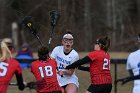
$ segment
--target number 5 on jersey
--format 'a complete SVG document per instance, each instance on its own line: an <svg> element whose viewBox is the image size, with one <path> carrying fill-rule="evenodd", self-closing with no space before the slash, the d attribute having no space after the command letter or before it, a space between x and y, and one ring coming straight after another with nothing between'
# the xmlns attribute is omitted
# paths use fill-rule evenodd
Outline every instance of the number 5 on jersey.
<svg viewBox="0 0 140 93"><path fill-rule="evenodd" d="M9 64L4 62L0 62L0 76L5 76L7 72L7 67Z"/></svg>

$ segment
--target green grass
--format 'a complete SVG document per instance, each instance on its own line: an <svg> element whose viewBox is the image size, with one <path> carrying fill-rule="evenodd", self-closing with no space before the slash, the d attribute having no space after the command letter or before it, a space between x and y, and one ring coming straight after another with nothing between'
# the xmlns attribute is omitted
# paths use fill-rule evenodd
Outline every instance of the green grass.
<svg viewBox="0 0 140 93"><path fill-rule="evenodd" d="M85 93L85 92L88 87L90 83L90 78L89 73L84 71L76 70L76 75L78 76L80 85L79 88L79 89L78 93ZM130 82L129 82L122 86L119 82L117 85L117 93L132 93L133 83L133 81L132 81ZM126 65L124 64L118 64L117 67L117 78L125 77L129 75L128 74L126 70ZM28 82L31 81L35 81L35 80L32 74L29 69L25 69L24 71L23 69L23 73L24 81ZM17 87L15 86L9 86L8 91L7 93L30 93L29 87L28 89L27 87L24 91L19 91ZM113 80L114 83L114 64L111 64L111 72ZM121 58L126 58L128 54L129 53L120 53L119 52L119 56L121 56ZM112 58L114 58L118 57L118 55L117 57L118 53L116 54L117 53L111 53ZM81 52L80 57L82 57L84 56L88 53L84 53L82 54ZM115 93L114 90L115 86L114 88L114 84L113 83L113 88L111 93ZM15 78L14 76L11 82L15 82ZM36 93L35 90L31 90L31 93Z"/></svg>
<svg viewBox="0 0 140 93"><path fill-rule="evenodd" d="M90 80L89 73L84 71L76 70L76 75L78 76L80 85L79 88L79 89L78 93L85 93L85 92L88 87L90 83ZM129 82L124 85L122 86L119 82L117 85L117 93L132 93L133 82ZM117 76L118 78L127 76L128 74L125 69L125 64L118 64L117 70L118 68L117 75L119 76ZM31 81L35 81L35 80L32 74L29 69L25 69L24 71L23 69L23 73L24 81L28 82ZM30 89L28 88L27 87L24 91L20 91L19 92L18 87L14 86L9 86L8 91L7 93L30 93ZM112 64L111 67L111 71L113 79L114 82L114 64ZM15 82L16 81L15 78L14 76L11 82ZM111 93L114 93L114 86L113 84L113 88ZM36 93L35 90L31 90L32 93Z"/></svg>

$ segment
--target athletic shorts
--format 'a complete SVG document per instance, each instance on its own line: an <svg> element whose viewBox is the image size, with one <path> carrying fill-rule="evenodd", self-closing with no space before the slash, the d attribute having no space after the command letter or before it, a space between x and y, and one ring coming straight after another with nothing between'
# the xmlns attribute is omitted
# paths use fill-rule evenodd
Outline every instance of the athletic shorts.
<svg viewBox="0 0 140 93"><path fill-rule="evenodd" d="M91 92L92 93L111 93L112 88L112 84L106 84L94 85L92 84L88 87L87 91Z"/></svg>
<svg viewBox="0 0 140 93"><path fill-rule="evenodd" d="M67 85L61 86L61 87L65 89L66 88L68 84Z"/></svg>
<svg viewBox="0 0 140 93"><path fill-rule="evenodd" d="M62 91L54 91L52 92L38 92L41 93L62 93Z"/></svg>

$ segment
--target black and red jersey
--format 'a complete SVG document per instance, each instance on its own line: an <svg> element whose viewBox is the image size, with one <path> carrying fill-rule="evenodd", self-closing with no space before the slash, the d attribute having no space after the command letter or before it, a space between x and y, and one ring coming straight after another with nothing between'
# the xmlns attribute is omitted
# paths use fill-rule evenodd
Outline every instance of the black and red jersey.
<svg viewBox="0 0 140 93"><path fill-rule="evenodd" d="M12 58L8 60L6 60L0 61L0 93L6 93L9 83L12 78L14 74L21 74L22 72L22 70L20 66L19 62Z"/></svg>
<svg viewBox="0 0 140 93"><path fill-rule="evenodd" d="M90 61L90 75L92 83L92 84L96 84L94 85L99 84L110 84L112 83L112 79L110 71L110 55L103 50L97 50L99 51L94 51L89 53L88 56L92 61L91 63Z"/></svg>
<svg viewBox="0 0 140 93"><path fill-rule="evenodd" d="M55 60L51 59L47 59L46 61L40 60L39 60L32 62L31 67L31 71L34 75L36 79L37 85L37 91L40 92L49 92L56 91L60 91L61 89L58 83L57 78L56 71L57 73L57 65Z"/></svg>

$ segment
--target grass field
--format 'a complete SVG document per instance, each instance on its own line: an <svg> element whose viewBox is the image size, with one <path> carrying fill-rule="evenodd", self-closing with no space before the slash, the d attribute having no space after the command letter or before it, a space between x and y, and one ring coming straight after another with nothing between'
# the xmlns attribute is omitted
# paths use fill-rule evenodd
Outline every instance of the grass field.
<svg viewBox="0 0 140 93"><path fill-rule="evenodd" d="M78 76L80 85L78 93L85 93L85 92L88 87L90 83L89 73L84 71L76 70L76 75ZM117 93L132 93L133 83L134 82L129 82L124 85L121 85L119 82L117 85ZM117 69L117 78L119 78L123 77L128 76L128 74L125 68L126 68L125 65L126 64L118 64L117 67L118 71ZM30 92L30 88L29 90L27 87L24 91L19 91L17 87L15 86L9 86L8 91L7 93L30 93L36 93L35 90L31 90L32 91ZM33 81L35 80L32 74L29 70L30 69L27 69L23 70L23 75L24 79L26 82ZM111 64L111 71L113 80L114 82L114 64ZM111 93L115 93L114 90L114 85L113 83L113 88ZM15 82L15 76L12 80L12 82ZM81 57L85 55L85 53L84 55L83 53Z"/></svg>

